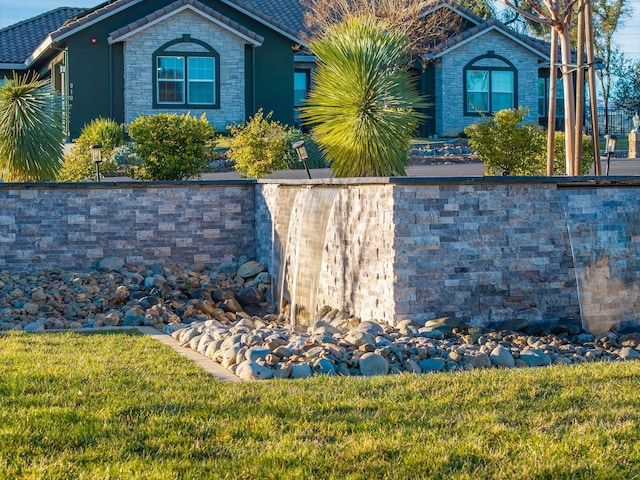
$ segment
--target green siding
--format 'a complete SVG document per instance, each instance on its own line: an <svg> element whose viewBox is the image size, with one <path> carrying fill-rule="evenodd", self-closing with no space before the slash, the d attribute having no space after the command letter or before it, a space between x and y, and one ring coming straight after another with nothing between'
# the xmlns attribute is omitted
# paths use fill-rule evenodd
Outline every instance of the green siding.
<svg viewBox="0 0 640 480"><path fill-rule="evenodd" d="M124 91L123 68L124 63L122 44L113 44L110 55L107 39L110 33L172 3L171 0L155 0L142 2L83 30L62 41L69 47L69 78L73 88L73 96L70 128L72 137L77 137L82 127L96 117L110 117L122 123L124 117ZM253 115L252 106L274 112L273 118L288 124L293 124L293 42L262 24L215 0L203 0L203 3L265 38L263 45L255 48L255 61L250 58L251 53L248 49L246 62L254 64L256 68L247 69L245 83L247 115ZM94 44L90 43L92 38L98 41ZM251 85L254 77L256 84Z"/></svg>

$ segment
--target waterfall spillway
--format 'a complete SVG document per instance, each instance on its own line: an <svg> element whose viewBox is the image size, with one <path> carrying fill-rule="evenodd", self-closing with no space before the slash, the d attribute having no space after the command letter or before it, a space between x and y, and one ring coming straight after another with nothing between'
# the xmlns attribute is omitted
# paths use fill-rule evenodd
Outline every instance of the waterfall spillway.
<svg viewBox="0 0 640 480"><path fill-rule="evenodd" d="M287 232L286 242L283 242L284 251L279 272L279 291L280 307L287 296L290 306L290 319L293 324L308 326L313 324L317 308L316 302L325 246L327 227L340 189L326 188L307 188L298 190L293 201Z"/></svg>
<svg viewBox="0 0 640 480"><path fill-rule="evenodd" d="M586 201L584 193L580 194L568 192L564 197L564 205L576 276L578 295L583 326L592 333L599 333L628 324L637 324L640 318L640 216L633 202L633 198L622 191L613 192L606 189L596 189L590 193L595 196Z"/></svg>

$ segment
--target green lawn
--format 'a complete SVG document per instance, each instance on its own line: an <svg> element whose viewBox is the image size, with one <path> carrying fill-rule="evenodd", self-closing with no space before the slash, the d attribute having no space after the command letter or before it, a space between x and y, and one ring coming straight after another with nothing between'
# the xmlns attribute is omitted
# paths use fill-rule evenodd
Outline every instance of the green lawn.
<svg viewBox="0 0 640 480"><path fill-rule="evenodd" d="M640 362L519 370L487 370L455 374L411 375L368 378L326 378L246 383L220 383L174 352L147 337L132 332L96 334L8 334L0 337L0 478L174 479L209 478L285 479L326 478L522 478L640 478Z"/></svg>

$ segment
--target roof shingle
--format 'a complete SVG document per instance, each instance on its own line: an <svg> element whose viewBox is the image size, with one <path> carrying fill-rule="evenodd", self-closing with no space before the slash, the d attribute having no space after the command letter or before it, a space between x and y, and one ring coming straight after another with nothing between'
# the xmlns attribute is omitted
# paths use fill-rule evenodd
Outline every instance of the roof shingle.
<svg viewBox="0 0 640 480"><path fill-rule="evenodd" d="M26 62L29 57L51 32L57 29L68 20L87 10L80 8L61 7L42 14L7 27L0 29L0 63L14 63L21 64Z"/></svg>

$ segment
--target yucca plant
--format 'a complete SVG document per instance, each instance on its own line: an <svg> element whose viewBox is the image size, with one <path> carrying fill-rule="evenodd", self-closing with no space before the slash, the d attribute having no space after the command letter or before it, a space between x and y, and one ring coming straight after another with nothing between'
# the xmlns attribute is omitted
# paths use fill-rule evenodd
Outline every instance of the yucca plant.
<svg viewBox="0 0 640 480"><path fill-rule="evenodd" d="M62 163L63 153L63 142L65 137L63 119L65 105L62 98L51 86L49 80L40 80L37 74L30 74L20 77L14 73L13 79L6 79L0 89L0 174L6 181L42 181L53 180Z"/></svg>
<svg viewBox="0 0 640 480"><path fill-rule="evenodd" d="M415 82L408 70L408 43L404 33L390 28L381 20L367 16L350 18L335 26L328 27L323 37L311 43L311 49L319 61L315 84L302 111L302 119L311 126L313 135L328 161L332 162L332 172L337 177L382 176L405 175L411 138L421 115L412 108L422 107Z"/></svg>

